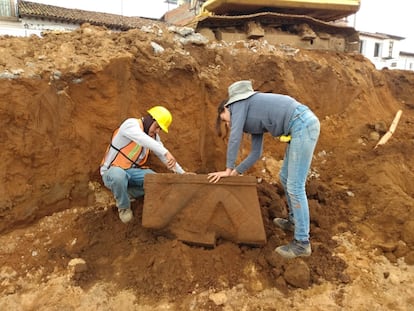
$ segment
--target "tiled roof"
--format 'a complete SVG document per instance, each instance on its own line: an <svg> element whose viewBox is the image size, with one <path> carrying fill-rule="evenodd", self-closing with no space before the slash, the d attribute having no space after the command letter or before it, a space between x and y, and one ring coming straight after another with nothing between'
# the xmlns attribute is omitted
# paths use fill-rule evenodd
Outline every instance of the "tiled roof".
<svg viewBox="0 0 414 311"><path fill-rule="evenodd" d="M414 57L414 53L410 52L405 52L401 51L400 54L400 56L405 56Z"/></svg>
<svg viewBox="0 0 414 311"><path fill-rule="evenodd" d="M404 40L405 38L406 37L402 37L389 34L381 33L378 32L374 33L362 31L359 32L360 35L374 38L381 39L386 39L399 40Z"/></svg>
<svg viewBox="0 0 414 311"><path fill-rule="evenodd" d="M19 1L19 16L32 18L47 19L68 23L79 24L88 23L92 25L103 26L111 29L126 30L134 28L139 28L148 23L149 19L137 17L129 17L120 15L88 11L76 9L71 9L26 1ZM152 20L155 22L158 20Z"/></svg>

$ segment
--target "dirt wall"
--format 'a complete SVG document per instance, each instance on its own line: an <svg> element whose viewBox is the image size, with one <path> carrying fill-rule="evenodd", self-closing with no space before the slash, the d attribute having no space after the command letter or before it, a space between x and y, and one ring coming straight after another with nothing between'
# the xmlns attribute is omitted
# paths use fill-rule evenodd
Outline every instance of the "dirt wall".
<svg viewBox="0 0 414 311"><path fill-rule="evenodd" d="M405 71L377 71L368 60L357 54L299 50L258 41L238 42L182 42L183 37L158 26L147 29L118 33L86 25L74 32L49 34L42 38L22 38L0 37L0 119L4 127L0 133L0 231L4 242L1 249L4 282L2 289L9 299L17 299L31 288L17 281L30 279L29 284L46 281L46 275L64 273L69 260L78 257L86 259L90 269L71 286L85 290L113 282L116 292L128 289L154 303L161 299L181 301L181 307L188 306L188 293L235 288L240 282L258 294L276 288L285 294L293 288L316 286L329 282L338 285L334 304L352 306L352 287L344 294L340 288L358 280L373 260L383 256L393 263L403 260L411 266L414 262L413 212L414 200L414 131L414 73ZM274 261L271 250L290 238L271 225L272 217L285 215L286 209L283 192L278 184L278 173L285 146L270 136L266 137L263 158L246 173L259 179L258 190L268 243L262 248L239 247L221 240L215 252L189 247L161 234L144 230L139 224L142 201L133 206L136 219L131 227L122 227L110 201L108 191L102 187L98 167L113 130L127 117L139 117L151 106L160 104L169 108L174 115L169 135L162 133L162 140L186 170L201 174L225 168L226 141L215 136L214 127L217 104L226 97L228 84L241 79L251 79L256 90L290 95L312 108L321 120L321 134L312 165L307 189L311 213L311 233L315 253L294 274L295 264ZM399 108L403 111L397 130L386 145L373 149L379 138L385 133ZM377 251L359 266L357 252ZM152 168L160 172L167 171L156 159L151 159ZM249 141L247 136L242 145L241 158L249 153ZM348 238L362 242L361 249L347 245ZM39 248L34 256L25 254L34 245ZM26 258L25 267L19 267L15 258ZM402 310L414 302L402 298ZM376 295L366 301L368 307L377 301ZM309 277L292 283L302 272ZM210 301L204 307L217 305ZM252 310L261 305L252 303Z"/></svg>

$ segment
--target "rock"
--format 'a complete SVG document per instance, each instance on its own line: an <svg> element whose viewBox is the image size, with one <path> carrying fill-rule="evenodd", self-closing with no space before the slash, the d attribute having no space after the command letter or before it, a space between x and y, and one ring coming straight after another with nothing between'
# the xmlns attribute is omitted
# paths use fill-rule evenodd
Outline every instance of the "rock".
<svg viewBox="0 0 414 311"><path fill-rule="evenodd" d="M397 249L398 244L394 242L379 242L375 245L384 252L392 252Z"/></svg>
<svg viewBox="0 0 414 311"><path fill-rule="evenodd" d="M283 160L279 160L279 161L273 158L269 157L265 159L265 164L266 170L274 175L274 176L278 176L280 170L282 165L283 165Z"/></svg>
<svg viewBox="0 0 414 311"><path fill-rule="evenodd" d="M394 251L394 255L398 258L405 256L409 250L409 249L406 243L405 242L400 240L401 241L398 241L396 250Z"/></svg>
<svg viewBox="0 0 414 311"><path fill-rule="evenodd" d="M293 286L305 289L309 287L310 283L310 270L307 264L303 261L299 259L292 261L287 267L283 275L283 276L287 283Z"/></svg>
<svg viewBox="0 0 414 311"><path fill-rule="evenodd" d="M405 263L407 263L409 265L414 265L414 251L412 251L408 253L405 257Z"/></svg>
<svg viewBox="0 0 414 311"><path fill-rule="evenodd" d="M150 43L153 49L155 54L159 54L163 53L165 49L160 45L155 42L152 42Z"/></svg>
<svg viewBox="0 0 414 311"><path fill-rule="evenodd" d="M371 133L370 131L369 138L372 141L378 141L380 138L380 134L378 132L374 131L372 131Z"/></svg>
<svg viewBox="0 0 414 311"><path fill-rule="evenodd" d="M223 305L227 302L228 298L226 294L223 292L219 292L221 293L213 293L209 295L209 299L215 303L215 305Z"/></svg>
<svg viewBox="0 0 414 311"><path fill-rule="evenodd" d="M75 259L71 259L68 264L68 268L75 274L81 273L87 271L87 265L85 261L81 258L73 258Z"/></svg>
<svg viewBox="0 0 414 311"><path fill-rule="evenodd" d="M384 121L380 121L376 123L375 122L374 127L375 131L382 135L386 133L388 129L387 128L386 123Z"/></svg>

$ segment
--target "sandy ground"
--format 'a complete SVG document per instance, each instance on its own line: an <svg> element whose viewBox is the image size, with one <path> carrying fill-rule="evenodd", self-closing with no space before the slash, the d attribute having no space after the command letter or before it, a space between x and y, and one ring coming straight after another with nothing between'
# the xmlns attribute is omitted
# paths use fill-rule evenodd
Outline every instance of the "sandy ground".
<svg viewBox="0 0 414 311"><path fill-rule="evenodd" d="M197 38L183 37L159 25L149 25L140 30L118 33L86 25L73 33L50 33L41 39L36 37L24 38L0 37L0 119L4 129L0 133L1 151L0 172L0 310L353 310L412 310L414 306L414 160L414 73L406 71L377 71L369 61L356 54L298 50L257 41L226 43L204 43ZM272 226L272 217L286 216L286 202L277 177L285 145L267 136L262 158L247 174L257 177L259 198L267 239L264 247L251 247L220 240L214 249L193 246L141 226L143 199L133 202L134 221L127 226L119 221L111 194L103 187L98 172L98 167L112 132L126 117L142 115L151 106L161 104L169 107L175 117L169 134L162 134L163 141L187 171L204 173L224 169L226 143L214 135L216 105L226 96L228 84L240 79L250 79L257 90L291 95L312 108L321 120L321 133L307 187L311 216L312 257L284 261L273 252L274 248L290 240L291 236ZM403 112L395 133L385 145L374 148L391 124L398 110ZM153 168L161 173L166 171L156 159L151 159ZM250 149L246 139L241 152L245 156Z"/></svg>

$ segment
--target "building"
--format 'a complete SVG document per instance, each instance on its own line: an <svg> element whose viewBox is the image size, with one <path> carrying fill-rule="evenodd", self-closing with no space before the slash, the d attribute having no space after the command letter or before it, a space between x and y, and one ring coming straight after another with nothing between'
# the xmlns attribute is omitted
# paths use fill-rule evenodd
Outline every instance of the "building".
<svg viewBox="0 0 414 311"><path fill-rule="evenodd" d="M400 49L400 42L406 38L382 33L372 33L360 31L359 33L360 43L360 53L369 59L370 59L377 69L389 68L390 69L398 69L399 65Z"/></svg>
<svg viewBox="0 0 414 311"><path fill-rule="evenodd" d="M22 36L39 35L44 31L49 31L53 30L62 31L70 31L78 28L81 24L86 23L93 25L106 27L107 29L122 31L142 27L148 20L147 18L133 17L128 17L120 15L65 8L26 1L16 0L0 0L0 35ZM153 20L155 24L158 21Z"/></svg>
<svg viewBox="0 0 414 311"><path fill-rule="evenodd" d="M405 39L404 37L381 33L372 33L360 31L359 33L360 43L360 52L374 64L376 68L380 70L385 68L389 69L414 70L414 53L402 51L400 47L401 41Z"/></svg>
<svg viewBox="0 0 414 311"><path fill-rule="evenodd" d="M400 52L398 65L398 69L409 70L414 71L414 53L404 52Z"/></svg>

